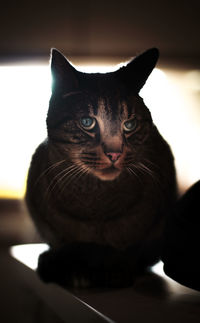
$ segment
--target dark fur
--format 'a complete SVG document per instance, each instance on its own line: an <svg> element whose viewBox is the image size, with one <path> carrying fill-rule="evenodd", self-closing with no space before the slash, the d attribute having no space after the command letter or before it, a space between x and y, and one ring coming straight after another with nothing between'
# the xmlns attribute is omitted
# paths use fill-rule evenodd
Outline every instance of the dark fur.
<svg viewBox="0 0 200 323"><path fill-rule="evenodd" d="M139 56L126 66L116 72L104 74L88 74L77 72L58 51L53 50L51 64L53 79L52 94L47 119L48 138L37 149L33 157L28 178L26 198L31 215L42 237L52 248L40 257L38 271L41 277L46 281L54 281L70 287L77 281L82 285L105 286L124 286L132 283L134 275L141 271L147 266L159 260L163 229L167 213L176 199L176 184L173 157L168 145L161 136L152 121L150 113L138 94L155 65L158 57L158 50L152 49ZM92 132L83 130L78 123L81 117L91 114L97 121ZM121 126L132 116L137 120L137 128L130 133L125 133ZM112 166L109 157L110 152L117 152L121 156ZM74 164L78 165L72 177Z"/></svg>

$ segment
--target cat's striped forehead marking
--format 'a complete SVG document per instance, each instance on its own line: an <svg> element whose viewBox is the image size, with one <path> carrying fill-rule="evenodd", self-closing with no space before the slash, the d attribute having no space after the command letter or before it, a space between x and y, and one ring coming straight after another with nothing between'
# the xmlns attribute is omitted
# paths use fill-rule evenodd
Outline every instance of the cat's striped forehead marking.
<svg viewBox="0 0 200 323"><path fill-rule="evenodd" d="M110 120L112 116L112 109L111 109L109 101L104 99L105 98L99 98L98 101L98 111L97 115L103 119L108 119Z"/></svg>
<svg viewBox="0 0 200 323"><path fill-rule="evenodd" d="M100 97L101 98L98 98L97 104L96 117L98 121L101 132L106 133L104 132L108 133L109 132L111 115L111 109L108 108L108 104L105 103L107 103L105 99Z"/></svg>
<svg viewBox="0 0 200 323"><path fill-rule="evenodd" d="M99 99L98 99L96 104L94 104L94 105L90 103L87 105L88 111L88 113L92 116L96 116L94 117L99 116L100 118L104 118L102 117L105 116L106 112L106 109L104 100L101 98Z"/></svg>
<svg viewBox="0 0 200 323"><path fill-rule="evenodd" d="M97 99L97 101L94 107L92 104L88 104L88 111L90 115L90 116L95 117L100 125L102 130L107 127L112 117L112 110L110 106L108 101L101 97Z"/></svg>
<svg viewBox="0 0 200 323"><path fill-rule="evenodd" d="M129 119L133 113L132 108L133 107L128 106L126 101L124 100L120 100L120 99L115 101L115 99L113 102L108 99L107 100L103 98L99 98L98 103L97 115L99 115L102 119L111 120L121 120L121 121Z"/></svg>
<svg viewBox="0 0 200 323"><path fill-rule="evenodd" d="M129 119L130 113L126 102L124 101L120 101L118 104L118 111L120 120L123 121Z"/></svg>

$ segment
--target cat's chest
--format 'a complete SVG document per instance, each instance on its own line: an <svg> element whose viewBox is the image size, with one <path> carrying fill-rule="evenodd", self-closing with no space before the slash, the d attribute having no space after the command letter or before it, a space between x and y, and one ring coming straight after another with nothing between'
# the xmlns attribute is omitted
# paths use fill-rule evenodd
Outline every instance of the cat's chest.
<svg viewBox="0 0 200 323"><path fill-rule="evenodd" d="M115 218L123 216L123 214L128 212L134 207L138 204L142 197L143 191L139 187L138 183L128 182L124 183L124 181L118 180L115 185L108 183L102 183L99 186L98 183L93 183L85 181L80 183L80 185L75 185L67 188L59 198L59 202L58 207L62 214L66 214L66 216L73 217L78 219L91 220L95 219L98 220Z"/></svg>
<svg viewBox="0 0 200 323"><path fill-rule="evenodd" d="M51 199L45 214L45 220L51 229L51 234L47 238L52 244L57 245L68 242L77 241L104 243L123 248L135 242L144 236L147 229L153 221L159 207L159 200L158 196L153 189L151 182L131 181L126 177L114 183L99 184L95 182L84 181L79 183L81 185L72 185L63 190L62 194L58 194L56 199ZM150 194L154 191L154 195Z"/></svg>
<svg viewBox="0 0 200 323"><path fill-rule="evenodd" d="M49 219L54 228L60 235L56 237L58 244L75 241L103 243L115 246L115 247L124 248L133 243L137 242L138 239L143 237L147 229L152 222L155 215L154 208L156 207L145 198L145 192L130 191L130 193L118 190L118 192L113 191L111 192L99 191L90 198L78 191L79 194L68 194L62 204L59 204L59 208L53 210ZM92 192L86 192L90 195Z"/></svg>

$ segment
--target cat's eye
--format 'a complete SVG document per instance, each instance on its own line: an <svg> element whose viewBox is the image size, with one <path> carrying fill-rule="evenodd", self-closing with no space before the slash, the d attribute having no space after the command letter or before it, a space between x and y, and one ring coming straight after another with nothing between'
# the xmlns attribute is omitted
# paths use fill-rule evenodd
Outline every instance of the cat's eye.
<svg viewBox="0 0 200 323"><path fill-rule="evenodd" d="M86 130L91 130L95 127L96 123L96 120L94 118L90 117L82 117L80 120L80 124L82 127L83 128Z"/></svg>
<svg viewBox="0 0 200 323"><path fill-rule="evenodd" d="M134 119L128 120L124 122L123 127L126 132L130 132L136 129L137 125L137 121L134 117Z"/></svg>

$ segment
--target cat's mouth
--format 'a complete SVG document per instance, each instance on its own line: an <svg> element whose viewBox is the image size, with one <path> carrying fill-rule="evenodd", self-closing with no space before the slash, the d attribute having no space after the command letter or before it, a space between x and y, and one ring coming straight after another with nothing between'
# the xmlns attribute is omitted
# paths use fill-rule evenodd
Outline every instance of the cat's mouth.
<svg viewBox="0 0 200 323"><path fill-rule="evenodd" d="M107 181L111 181L118 177L120 174L122 169L121 164L121 159L119 158L113 161L110 160L110 158L103 156L105 158L98 158L100 157L93 153L88 153L86 154L82 154L81 158L81 162L84 164L84 168L86 167L89 171L92 174L96 177L102 180Z"/></svg>
<svg viewBox="0 0 200 323"><path fill-rule="evenodd" d="M118 177L121 172L120 169L116 168L114 165L110 165L112 166L99 170L95 170L95 175L102 180L106 181L113 180Z"/></svg>

